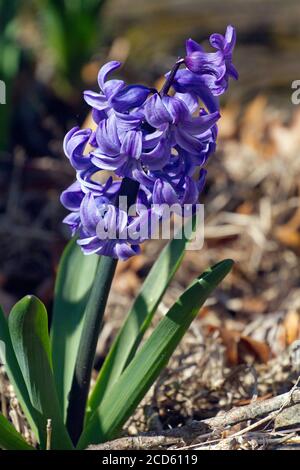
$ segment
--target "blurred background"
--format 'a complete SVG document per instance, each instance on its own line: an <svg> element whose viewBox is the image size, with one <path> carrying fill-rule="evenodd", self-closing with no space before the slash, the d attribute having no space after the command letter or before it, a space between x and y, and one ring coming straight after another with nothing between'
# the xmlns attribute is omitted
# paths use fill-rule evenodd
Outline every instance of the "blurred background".
<svg viewBox="0 0 300 470"><path fill-rule="evenodd" d="M201 341L197 335L190 342L190 350L202 341L208 349L211 342L221 345L220 361L231 367L253 362L268 366L300 337L300 291L299 268L300 240L300 107L291 103L292 82L300 79L300 5L298 0L226 0L140 0L136 2L125 0L0 0L0 79L6 83L6 105L0 105L0 301L7 313L15 301L27 293L37 294L50 307L52 299L53 282L60 254L69 236L61 221L65 213L59 202L59 194L75 177L62 151L62 140L67 130L74 125L84 125L89 110L82 100L82 90L95 89L98 68L109 59L122 60L125 64L120 73L129 82L154 84L171 67L177 56L183 53L185 39L189 37L207 44L207 39L212 32L224 33L228 23L237 28L237 44L233 61L240 74L239 82L233 82L223 101L218 151L208 162L208 182L202 198L206 216L206 239L204 248L198 253L189 251L164 303L171 303L186 284L207 265L224 257L232 257L236 263L232 274L201 313ZM146 244L142 255L119 265L114 294L109 306L115 322L106 327L100 357L118 322L118 312L122 315L161 248L161 241ZM287 386L286 375L276 381L283 387ZM274 381L259 392L267 394Z"/></svg>

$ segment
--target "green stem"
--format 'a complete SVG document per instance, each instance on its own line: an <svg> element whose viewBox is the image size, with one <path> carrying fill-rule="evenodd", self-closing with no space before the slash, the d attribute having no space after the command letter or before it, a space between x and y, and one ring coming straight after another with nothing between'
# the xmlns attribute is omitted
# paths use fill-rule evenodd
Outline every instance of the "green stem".
<svg viewBox="0 0 300 470"><path fill-rule="evenodd" d="M181 65L184 63L184 59L183 58L179 58L176 62L171 71L160 92L160 95L166 95L171 87L176 74Z"/></svg>
<svg viewBox="0 0 300 470"><path fill-rule="evenodd" d="M108 296L116 268L117 260L109 257L102 257L99 264L85 313L85 319L77 356L77 358L69 400L69 404L67 416L67 429L75 446L82 431L83 420L85 411L85 406L88 394L97 343Z"/></svg>
<svg viewBox="0 0 300 470"><path fill-rule="evenodd" d="M117 264L117 260L110 257L103 256L100 260L97 270L95 279L85 311L83 328L80 340L73 380L69 398L69 405L67 413L67 426L72 442L76 445L82 432L86 403L89 391L90 382L98 339L102 324L103 317L109 293ZM135 203L139 185L135 182L125 177L122 183L119 196L127 196L127 203L128 207Z"/></svg>

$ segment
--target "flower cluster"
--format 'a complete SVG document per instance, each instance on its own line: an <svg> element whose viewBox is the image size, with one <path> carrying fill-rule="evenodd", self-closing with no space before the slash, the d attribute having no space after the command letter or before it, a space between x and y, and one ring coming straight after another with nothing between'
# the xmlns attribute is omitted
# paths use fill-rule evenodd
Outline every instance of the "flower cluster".
<svg viewBox="0 0 300 470"><path fill-rule="evenodd" d="M108 75L120 67L121 63L113 61L104 65L98 74L99 93L88 91L84 92L84 99L91 107L96 130L74 128L65 136L64 151L76 173L76 181L61 195L61 202L71 212L63 221L71 227L73 235L78 233L78 243L85 254L95 253L125 260L138 252L141 242L150 237L153 229L162 216L159 206L176 204L180 206L196 204L205 181L206 170L202 167L216 147L217 129L216 123L220 117L218 98L227 89L229 77L237 78L237 73L232 63L232 54L235 43L235 29L228 25L225 36L214 34L210 37L210 43L216 52L205 52L199 44L189 38L186 43L186 56L178 60L171 71L166 76L166 82L160 92L142 85L127 85L120 79L108 79ZM125 195L122 188L124 180L131 181L136 194L135 214L120 205L118 196ZM115 178L110 177L103 184L102 175L111 171ZM169 96L171 86L176 93ZM141 233L141 227L149 227Z"/></svg>

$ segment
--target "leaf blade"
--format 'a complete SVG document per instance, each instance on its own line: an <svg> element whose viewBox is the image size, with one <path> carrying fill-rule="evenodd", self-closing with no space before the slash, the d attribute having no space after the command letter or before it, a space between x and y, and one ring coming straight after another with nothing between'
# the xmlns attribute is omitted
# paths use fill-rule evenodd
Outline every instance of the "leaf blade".
<svg viewBox="0 0 300 470"><path fill-rule="evenodd" d="M10 314L8 322L13 348L27 388L32 405L36 411L39 432L42 437L42 445L45 445L46 437L46 427L47 419L52 419L52 449L72 449L72 444L62 420L53 376L49 337L48 334L48 321L46 309L42 303L34 296L26 296L15 305Z"/></svg>
<svg viewBox="0 0 300 470"><path fill-rule="evenodd" d="M26 385L16 358L12 343L6 318L5 317L2 308L0 308L0 339L4 344L5 351L3 351L6 357L0 357L2 365L3 364L9 380L13 387L22 409L30 425L32 430L39 440L39 434L37 429L35 412L30 400ZM2 348L0 348L1 353Z"/></svg>
<svg viewBox="0 0 300 470"><path fill-rule="evenodd" d="M232 260L225 260L205 272L191 284L189 288L184 292L162 320L125 370L117 382L112 387L108 396L106 396L92 416L79 441L78 448L84 448L87 444L101 442L116 437L121 428L155 380L167 362L202 305L213 290L229 272L233 264Z"/></svg>
<svg viewBox="0 0 300 470"><path fill-rule="evenodd" d="M156 310L167 288L180 265L184 255L192 231L195 227L196 218L194 219L190 227L190 231L186 230L189 226L187 222L184 232L181 228L176 235L180 236L182 231L182 236L173 239L165 246L160 255L147 276L140 291L127 315L125 322L111 347L97 378L95 386L89 398L87 410L86 421L87 422L92 413L99 405L111 386L115 383L128 363L134 355L141 341L146 330L150 324Z"/></svg>
<svg viewBox="0 0 300 470"><path fill-rule="evenodd" d="M22 436L16 430L8 420L0 413L0 448L4 450L35 450L33 447L26 443Z"/></svg>
<svg viewBox="0 0 300 470"><path fill-rule="evenodd" d="M53 366L54 374L59 401L64 419L65 419L68 405L68 396L70 392L82 327L85 308L87 303L99 260L99 256L96 255L84 256L76 242L76 239L72 239L66 247L60 262L55 288L55 292L51 331L51 343Z"/></svg>

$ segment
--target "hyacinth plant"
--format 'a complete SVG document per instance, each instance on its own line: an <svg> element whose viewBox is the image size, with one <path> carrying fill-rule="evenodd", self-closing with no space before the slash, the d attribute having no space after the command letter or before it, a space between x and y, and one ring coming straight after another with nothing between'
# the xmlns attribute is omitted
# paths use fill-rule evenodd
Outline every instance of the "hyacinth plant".
<svg viewBox="0 0 300 470"><path fill-rule="evenodd" d="M237 79L237 72L232 63L232 55L235 43L235 29L228 25L225 36L214 34L209 39L214 52L207 52L191 38L186 43L186 55L178 59L170 72L166 74L164 85L160 91L140 85L126 85L122 80L108 77L120 67L120 63L113 61L104 65L98 74L99 92L86 91L83 98L91 106L95 130L74 128L65 136L64 151L76 173L76 181L61 194L61 202L70 211L64 221L71 229L73 237L63 253L57 276L50 333L46 308L35 296L26 296L14 306L7 320L1 311L0 320L0 339L5 346L2 360L25 416L36 438L38 449L85 449L89 444L104 442L118 436L127 421L158 376L206 299L231 269L232 260L225 260L210 268L193 281L161 320L146 340L142 341L160 302L183 257L191 233L176 237L169 241L152 267L108 353L92 389L91 378L96 348L108 296L118 260L125 260L140 253L140 245L151 237L159 222L167 218L165 207L189 207L188 214L195 230L195 208L205 182L206 171L203 166L216 147L217 123L220 117L219 98L227 89L230 76ZM33 449L4 416L0 414L0 447L6 449Z"/></svg>

